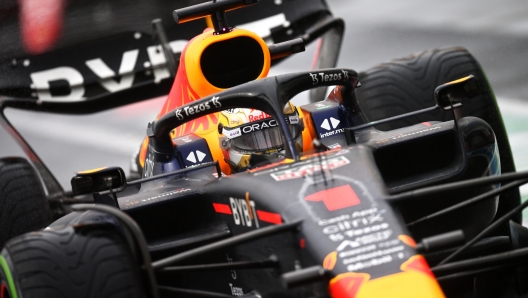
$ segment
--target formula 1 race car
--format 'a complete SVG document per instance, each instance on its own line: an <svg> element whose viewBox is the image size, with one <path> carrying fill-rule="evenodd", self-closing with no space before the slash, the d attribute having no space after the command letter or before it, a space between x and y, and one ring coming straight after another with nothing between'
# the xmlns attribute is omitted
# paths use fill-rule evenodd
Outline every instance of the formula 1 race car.
<svg viewBox="0 0 528 298"><path fill-rule="evenodd" d="M168 89L160 82L173 71L174 80L167 99L156 120L148 124L146 136L128 179L123 168L109 167L79 172L71 179L72 193L65 193L33 151L2 115L2 123L22 145L36 170L23 158L0 159L0 246L0 297L284 297L523 297L527 294L525 258L528 244L528 230L520 224L520 212L528 203L521 204L517 187L528 182L528 172L515 173L508 142L493 93L477 61L463 48L435 49L386 64L363 73L347 68L324 67L309 71L267 77L271 63L304 50L304 44L324 35L319 66L335 66L336 57L325 59L326 55L337 55L343 23L322 9L311 15L312 27L302 23L291 25L303 38L286 40L270 45L252 31L228 26L225 11L249 11L267 2L254 0L217 0L174 10L173 17L180 24L206 17L209 27L189 41L181 51L178 68L162 22L153 22L161 44L157 57L162 57L167 69L152 68L155 73L111 94L113 100L85 86L68 86L66 94L38 88L38 99L12 97L28 90L8 84L0 106L63 113L89 113L128 104ZM73 71L64 69L34 72L31 78L51 89L59 78L71 84ZM296 94L313 89L311 104L295 107L290 101ZM85 65L104 72L95 58ZM127 82L103 81L110 89ZM313 8L325 2L311 0L305 9ZM88 94L85 101L68 101L74 97ZM322 87L335 86L327 97Z"/></svg>

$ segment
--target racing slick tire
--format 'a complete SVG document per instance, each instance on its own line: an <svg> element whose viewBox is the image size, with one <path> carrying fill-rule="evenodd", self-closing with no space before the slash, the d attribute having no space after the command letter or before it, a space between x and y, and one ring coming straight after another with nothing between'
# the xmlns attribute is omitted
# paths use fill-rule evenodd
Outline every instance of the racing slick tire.
<svg viewBox="0 0 528 298"><path fill-rule="evenodd" d="M42 184L36 172L26 159L13 157L0 159L0 249L11 238L25 233L43 228L52 222L52 215L43 188Z"/></svg>
<svg viewBox="0 0 528 298"><path fill-rule="evenodd" d="M369 121L373 121L425 108L435 106L434 91L436 87L447 82L461 78L471 74L475 75L482 89L482 94L464 104L461 110L461 116L473 116L485 120L494 130L499 148L502 173L514 172L515 168L510 146L507 135L494 94L485 74L477 60L464 48L458 47L428 50L386 63L381 64L359 74L360 81L362 86L356 90L359 103ZM445 121L452 120L452 113L437 110L431 113L423 114L376 126L379 130L390 130L428 121ZM495 218L502 216L520 204L520 194L518 189L513 189L501 195L497 213ZM511 219L520 224L521 220L521 213Z"/></svg>
<svg viewBox="0 0 528 298"><path fill-rule="evenodd" d="M48 229L19 236L7 242L0 255L0 297L85 297L144 297L140 277L139 268L124 238L114 227L104 225L86 225L77 227L63 227L59 229Z"/></svg>

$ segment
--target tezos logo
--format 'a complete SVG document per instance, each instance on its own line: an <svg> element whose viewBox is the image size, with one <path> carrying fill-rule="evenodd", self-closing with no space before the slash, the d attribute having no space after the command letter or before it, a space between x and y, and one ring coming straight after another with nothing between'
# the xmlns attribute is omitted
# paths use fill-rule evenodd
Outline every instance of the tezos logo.
<svg viewBox="0 0 528 298"><path fill-rule="evenodd" d="M186 116L193 115L210 109L211 107L211 103L215 108L219 108L223 105L219 102L219 97L215 96L214 97L210 99L210 100L203 103L201 103L189 106L182 109L178 109L175 111L175 115L178 120L182 120L185 118L182 112L184 112Z"/></svg>
<svg viewBox="0 0 528 298"><path fill-rule="evenodd" d="M313 84L313 85L317 85L320 82L330 82L342 80L344 76L344 80L348 80L348 72L342 70L342 74L340 73L334 73L326 74L323 72L315 74L309 73L311 77Z"/></svg>
<svg viewBox="0 0 528 298"><path fill-rule="evenodd" d="M319 80L318 82L317 74L314 74L310 73L311 79L312 77L313 85L314 85L318 84Z"/></svg>
<svg viewBox="0 0 528 298"><path fill-rule="evenodd" d="M342 70L341 70L344 76L344 79L347 80L349 79L348 71Z"/></svg>

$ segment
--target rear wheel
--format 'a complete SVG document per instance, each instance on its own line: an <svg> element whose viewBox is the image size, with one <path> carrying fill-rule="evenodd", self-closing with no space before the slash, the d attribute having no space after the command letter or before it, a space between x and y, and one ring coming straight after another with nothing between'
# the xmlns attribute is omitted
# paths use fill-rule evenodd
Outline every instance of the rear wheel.
<svg viewBox="0 0 528 298"><path fill-rule="evenodd" d="M52 220L51 211L44 192L41 181L33 168L24 158L0 158L0 247L3 247L6 241L15 236L46 227Z"/></svg>
<svg viewBox="0 0 528 298"><path fill-rule="evenodd" d="M515 168L507 135L492 89L481 67L474 57L465 48L454 47L448 48L429 50L379 65L359 74L362 87L356 90L359 102L368 119L373 121L433 106L435 105L434 90L438 85L472 74L476 77L483 89L482 95L471 100L461 108L462 116L475 116L488 122L494 131L497 139L500 155L502 173L514 172ZM446 121L452 119L451 113L437 111L433 113L424 114L381 125L376 128L383 130L390 130L426 121ZM497 216L503 215L520 204L520 195L518 190L514 189L501 195ZM513 219L521 224L521 213ZM508 232L504 229L503 234Z"/></svg>
<svg viewBox="0 0 528 298"><path fill-rule="evenodd" d="M3 249L0 256L0 297L144 297L138 266L122 235L111 226L91 225L93 226L69 227L52 230L47 230L26 234L10 240Z"/></svg>

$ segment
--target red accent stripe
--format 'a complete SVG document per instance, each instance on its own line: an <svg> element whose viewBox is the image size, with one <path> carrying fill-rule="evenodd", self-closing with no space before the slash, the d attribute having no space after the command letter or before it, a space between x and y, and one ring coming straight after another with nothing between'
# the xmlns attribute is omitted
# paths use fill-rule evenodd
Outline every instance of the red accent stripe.
<svg viewBox="0 0 528 298"><path fill-rule="evenodd" d="M272 213L259 210L257 210L257 215L260 221L262 221L275 224L280 224L282 223L282 219L280 214Z"/></svg>
<svg viewBox="0 0 528 298"><path fill-rule="evenodd" d="M429 127L432 125L428 122L423 122L421 123L425 125L425 126Z"/></svg>
<svg viewBox="0 0 528 298"><path fill-rule="evenodd" d="M7 291L7 286L4 281L1 282L0 291L0 298L5 298L5 295Z"/></svg>
<svg viewBox="0 0 528 298"><path fill-rule="evenodd" d="M215 212L220 213L232 215L232 211L228 204L213 203L213 206L215 210Z"/></svg>

